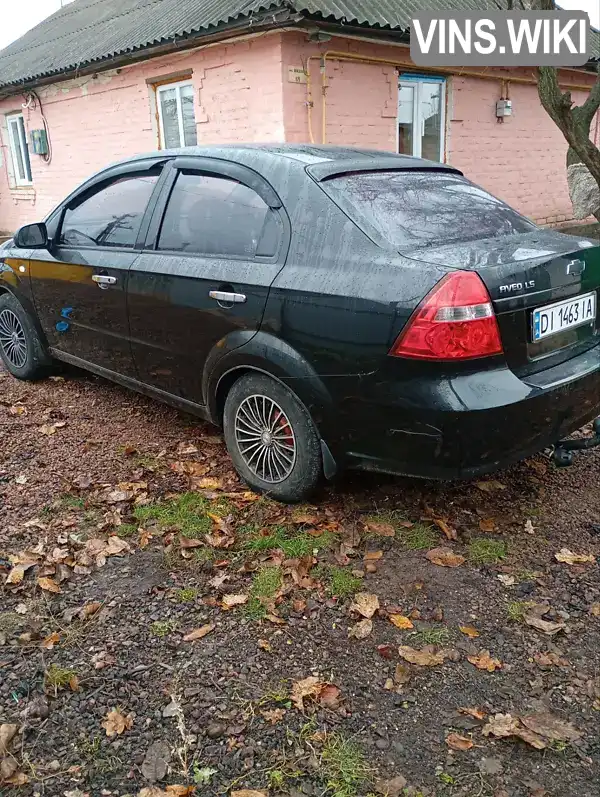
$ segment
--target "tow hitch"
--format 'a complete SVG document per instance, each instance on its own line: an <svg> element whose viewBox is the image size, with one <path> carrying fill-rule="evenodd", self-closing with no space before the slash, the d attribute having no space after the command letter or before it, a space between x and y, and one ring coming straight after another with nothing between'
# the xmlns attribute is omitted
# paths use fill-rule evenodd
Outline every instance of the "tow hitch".
<svg viewBox="0 0 600 797"><path fill-rule="evenodd" d="M556 443L553 452L553 457L555 464L559 467L565 467L571 465L573 461L573 455L575 451L588 450L600 446L600 417L593 421L594 436L588 438L563 440Z"/></svg>

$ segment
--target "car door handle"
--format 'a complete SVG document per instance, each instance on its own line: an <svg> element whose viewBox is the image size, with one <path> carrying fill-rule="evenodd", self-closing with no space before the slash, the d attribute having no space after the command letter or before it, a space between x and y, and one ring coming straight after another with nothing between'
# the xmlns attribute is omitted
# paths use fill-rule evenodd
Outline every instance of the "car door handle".
<svg viewBox="0 0 600 797"><path fill-rule="evenodd" d="M115 285L117 282L117 278L112 276L105 275L99 274L92 275L92 280L102 288L111 285Z"/></svg>
<svg viewBox="0 0 600 797"><path fill-rule="evenodd" d="M239 304L244 303L248 300L245 294L215 290L209 292L209 296L221 304Z"/></svg>

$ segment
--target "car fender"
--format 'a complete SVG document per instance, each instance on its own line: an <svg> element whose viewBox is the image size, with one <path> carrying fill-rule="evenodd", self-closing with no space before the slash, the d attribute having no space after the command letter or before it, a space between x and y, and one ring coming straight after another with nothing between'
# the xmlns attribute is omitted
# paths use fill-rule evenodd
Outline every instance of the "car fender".
<svg viewBox="0 0 600 797"><path fill-rule="evenodd" d="M221 425L224 400L227 391L241 372L253 370L268 375L289 387L310 413L321 438L326 475L330 477L336 470L334 458L326 441L334 413L334 405L332 397L323 381L308 362L292 347L284 341L266 332L247 332L239 331L231 334L217 344L207 359L203 379L203 393L210 418L216 425Z"/></svg>

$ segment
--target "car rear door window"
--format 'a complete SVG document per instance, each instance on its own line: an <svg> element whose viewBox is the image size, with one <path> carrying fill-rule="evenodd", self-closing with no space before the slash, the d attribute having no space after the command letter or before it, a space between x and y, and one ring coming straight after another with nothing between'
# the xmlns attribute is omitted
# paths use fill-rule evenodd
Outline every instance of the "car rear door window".
<svg viewBox="0 0 600 797"><path fill-rule="evenodd" d="M256 256L272 256L277 251L278 239L277 216L256 192L238 181L223 177L197 173L180 172L174 186L165 212L158 243L158 249L210 255L220 255L250 258Z"/></svg>
<svg viewBox="0 0 600 797"><path fill-rule="evenodd" d="M60 244L76 246L102 246L134 248L142 219L158 178L158 174L137 174L120 178L101 188L85 198L82 202L66 209L61 228Z"/></svg>
<svg viewBox="0 0 600 797"><path fill-rule="evenodd" d="M358 226L368 232L367 227L373 228L396 249L400 250L422 246L431 246L533 231L536 226L500 200L458 175L450 172L411 171L354 173L330 179L323 185L333 198L353 219Z"/></svg>

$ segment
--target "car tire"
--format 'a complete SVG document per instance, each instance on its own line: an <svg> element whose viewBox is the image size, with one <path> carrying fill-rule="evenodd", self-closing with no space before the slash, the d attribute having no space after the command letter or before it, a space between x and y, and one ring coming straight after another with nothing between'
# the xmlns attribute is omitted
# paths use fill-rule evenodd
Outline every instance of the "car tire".
<svg viewBox="0 0 600 797"><path fill-rule="evenodd" d="M45 377L51 372L52 361L31 318L17 299L10 293L2 293L0 297L0 358L6 368L14 377L24 380L37 380Z"/></svg>
<svg viewBox="0 0 600 797"><path fill-rule="evenodd" d="M253 490L286 503L296 503L307 499L316 488L322 476L322 458L320 442L315 426L308 411L285 385L263 374L254 373L244 375L234 383L226 398L223 421L225 441L236 470Z"/></svg>

